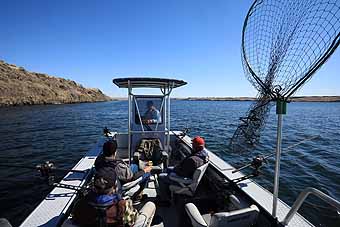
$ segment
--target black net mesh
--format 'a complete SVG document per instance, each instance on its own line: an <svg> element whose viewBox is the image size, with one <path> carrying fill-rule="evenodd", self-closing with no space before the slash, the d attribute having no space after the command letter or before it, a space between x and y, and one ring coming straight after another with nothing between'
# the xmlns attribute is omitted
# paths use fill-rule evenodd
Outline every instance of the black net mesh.
<svg viewBox="0 0 340 227"><path fill-rule="evenodd" d="M339 42L340 22L340 0L329 1L313 0L261 0L255 2L253 6L249 12L244 25L242 45L243 63L247 77L259 91L263 89L261 85L265 84L269 90L278 85L282 88L281 95L286 97L298 83L298 81L307 75L310 70L317 65L319 61L327 55L329 49L334 45L334 41Z"/></svg>
<svg viewBox="0 0 340 227"><path fill-rule="evenodd" d="M271 107L271 98L267 93L263 93L258 96L258 100L252 104L250 108L247 113L247 117L240 118L240 122L232 138L231 143L231 150L235 152L236 151L240 152L251 151L256 145L259 142L261 130L263 129L268 114Z"/></svg>
<svg viewBox="0 0 340 227"><path fill-rule="evenodd" d="M248 13L244 23L242 38L242 58L244 70L247 78L259 92L258 101L253 104L248 112L248 117L241 118L241 122L232 138L231 143L233 150L240 147L253 147L259 139L261 129L262 129L268 112L270 108L270 100L275 100L279 98L287 99L297 91L332 54L340 43L340 0L256 0L253 4Z"/></svg>

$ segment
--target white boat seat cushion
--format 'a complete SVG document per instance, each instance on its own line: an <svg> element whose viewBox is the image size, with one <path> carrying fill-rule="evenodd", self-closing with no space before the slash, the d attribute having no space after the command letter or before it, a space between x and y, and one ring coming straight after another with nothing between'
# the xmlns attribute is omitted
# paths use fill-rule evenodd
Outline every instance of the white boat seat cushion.
<svg viewBox="0 0 340 227"><path fill-rule="evenodd" d="M135 180L124 184L122 185L118 179L117 180L116 184L117 186L118 193L122 195L123 198L130 198L140 189L140 185L138 184L142 181L142 177L140 177Z"/></svg>
<svg viewBox="0 0 340 227"><path fill-rule="evenodd" d="M204 220L207 225L208 226L209 226L211 219L212 215L211 217L211 214L206 214L202 215L202 216Z"/></svg>
<svg viewBox="0 0 340 227"><path fill-rule="evenodd" d="M150 226L154 216L156 209L156 207L154 203L149 201L143 206L141 210L140 210L135 223L133 226L136 227L148 227Z"/></svg>
<svg viewBox="0 0 340 227"><path fill-rule="evenodd" d="M220 227L224 226L233 227L246 227L250 226L255 223L259 212L259 210L256 205L251 205L250 207L232 211L230 212L226 212L216 213L211 216L211 220L209 226L214 227Z"/></svg>
<svg viewBox="0 0 340 227"><path fill-rule="evenodd" d="M198 209L197 208L193 203L188 203L185 205L185 209L191 221L193 227L207 227L210 222L209 217L206 216L210 216L210 214L209 214L202 216ZM204 218L205 216L205 220Z"/></svg>
<svg viewBox="0 0 340 227"><path fill-rule="evenodd" d="M218 213L201 215L199 211L196 206L192 203L185 204L185 209L192 223L193 227L246 227L250 226L255 223L259 212L259 209L254 204L249 207L240 209L228 212L222 212Z"/></svg>

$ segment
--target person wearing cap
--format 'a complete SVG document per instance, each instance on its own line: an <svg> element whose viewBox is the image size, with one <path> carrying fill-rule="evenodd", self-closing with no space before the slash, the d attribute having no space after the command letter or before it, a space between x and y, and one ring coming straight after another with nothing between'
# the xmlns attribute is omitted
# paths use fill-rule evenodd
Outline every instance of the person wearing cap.
<svg viewBox="0 0 340 227"><path fill-rule="evenodd" d="M208 153L205 147L205 142L203 138L199 136L196 136L192 141L192 149L194 150L194 154L196 151L196 155L200 157L204 160L205 163L209 161L209 158Z"/></svg>
<svg viewBox="0 0 340 227"><path fill-rule="evenodd" d="M153 102L154 101L147 101L147 107L148 109L143 116L143 122L144 124L148 124L161 123L161 116L160 112L155 106Z"/></svg>
<svg viewBox="0 0 340 227"><path fill-rule="evenodd" d="M177 176L192 178L193 174L197 168L198 168L204 164L209 161L208 153L205 148L205 143L204 139L198 136L196 136L192 141L192 153L182 161L179 165L175 166L173 171Z"/></svg>
<svg viewBox="0 0 340 227"><path fill-rule="evenodd" d="M114 140L111 141L108 141L104 143L103 148L103 152L96 158L95 163L95 167L96 171L100 170L101 168L108 167L115 169L119 163L123 163L127 166L128 170L126 171L130 171L131 179L128 179L121 183L126 183L130 181L134 180L146 173L150 173L152 167L146 166L143 170L139 171L138 169L138 165L134 164L131 164L130 166L121 160L116 158L117 142ZM118 178L120 177L119 175Z"/></svg>
<svg viewBox="0 0 340 227"><path fill-rule="evenodd" d="M203 138L196 136L192 141L192 153L179 163L179 164L172 168L170 167L168 168L166 173L159 174L159 179L160 199L161 203L169 200L169 194L170 194L168 186L170 184L177 184L169 179L169 176L175 175L188 178L192 178L195 170L209 161L208 151L205 148L205 142Z"/></svg>
<svg viewBox="0 0 340 227"><path fill-rule="evenodd" d="M122 227L127 225L130 226L138 223L138 226L147 226L151 223L156 210L155 204L149 201L142 208L138 213L140 214L136 217L137 212L128 201L121 198L120 195L115 193L115 175L114 171L110 171L110 167L106 167L96 172L94 179L94 185L93 190L76 202L72 212L72 221L76 224L82 227L98 226L98 208L102 209L104 206L106 209L106 222L109 226Z"/></svg>
<svg viewBox="0 0 340 227"><path fill-rule="evenodd" d="M117 142L115 140L111 140L104 143L103 148L103 152L96 158L95 163L95 168L97 172L104 168L109 168L114 171L121 183L124 184L135 180L141 177L143 179L139 182L140 188L134 196L134 198L140 196L140 195L150 179L152 166L147 166L142 170L138 171L138 165L134 164L129 165L122 160L116 159Z"/></svg>
<svg viewBox="0 0 340 227"><path fill-rule="evenodd" d="M125 200L121 199L119 195L115 193L115 183L116 177L113 169L109 167L106 167L96 172L94 179L94 188L84 197L77 201L73 209L72 215L72 219L77 225L84 226L96 226L97 222L97 211L94 204L100 205L104 203L109 201L106 211L106 220L107 224L111 224L118 227L124 227L123 220L125 209Z"/></svg>

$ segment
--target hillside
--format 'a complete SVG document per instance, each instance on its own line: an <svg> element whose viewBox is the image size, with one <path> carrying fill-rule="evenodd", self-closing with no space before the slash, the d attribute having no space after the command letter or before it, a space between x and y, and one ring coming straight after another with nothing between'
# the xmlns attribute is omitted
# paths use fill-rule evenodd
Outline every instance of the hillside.
<svg viewBox="0 0 340 227"><path fill-rule="evenodd" d="M26 71L24 68L13 65L0 60L0 106L22 105L45 104L77 103L82 102L86 102L109 101L111 98L102 93L99 89L85 88L81 85L73 81L44 74Z"/></svg>

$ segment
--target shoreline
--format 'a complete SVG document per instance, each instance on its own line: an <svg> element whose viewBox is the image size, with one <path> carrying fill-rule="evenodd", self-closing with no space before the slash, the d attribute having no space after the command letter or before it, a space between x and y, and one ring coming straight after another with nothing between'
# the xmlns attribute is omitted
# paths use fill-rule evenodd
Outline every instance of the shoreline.
<svg viewBox="0 0 340 227"><path fill-rule="evenodd" d="M189 97L185 98L170 98L173 100L195 101L256 101L256 97ZM298 97L293 97L289 99L289 102L340 102L340 96L296 96ZM111 99L113 100L111 101L124 101L128 99L124 97L116 97Z"/></svg>
<svg viewBox="0 0 340 227"><path fill-rule="evenodd" d="M54 102L30 103L24 103L8 105L0 103L0 108L4 107L12 107L29 106L33 106L60 105L78 104L91 103L101 102L120 101L127 101L127 98L123 97L116 97L109 100L88 101L78 102ZM256 101L256 98L252 97L190 97L186 98L172 98L172 100L189 101L232 101L230 102L239 101L247 101L249 102ZM290 102L340 102L340 96L300 96L296 97L292 97L289 101Z"/></svg>
<svg viewBox="0 0 340 227"><path fill-rule="evenodd" d="M297 97L292 97L287 100L290 102L340 102L340 96L295 96ZM258 100L254 97L188 97L190 98L185 98L179 100L201 101L254 101Z"/></svg>

